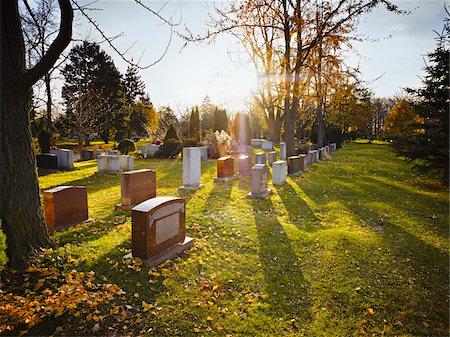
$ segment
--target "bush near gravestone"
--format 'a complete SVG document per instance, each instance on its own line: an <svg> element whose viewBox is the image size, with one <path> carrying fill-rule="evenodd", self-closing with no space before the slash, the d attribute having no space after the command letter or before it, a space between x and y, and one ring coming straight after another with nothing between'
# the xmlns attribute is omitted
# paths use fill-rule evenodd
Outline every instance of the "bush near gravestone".
<svg viewBox="0 0 450 337"><path fill-rule="evenodd" d="M174 139L168 139L167 141L166 139L159 149L154 155L154 158L157 158L164 159L177 157L178 155L181 151L183 147L183 143L181 141Z"/></svg>
<svg viewBox="0 0 450 337"><path fill-rule="evenodd" d="M301 154L308 154L308 152L310 149L310 145L306 144L299 143L297 149L298 147L298 153Z"/></svg>
<svg viewBox="0 0 450 337"><path fill-rule="evenodd" d="M3 232L1 228L1 220L0 222L0 273L3 269L5 265L6 266L8 259L7 260L6 249L6 236Z"/></svg>
<svg viewBox="0 0 450 337"><path fill-rule="evenodd" d="M127 155L131 152L132 152L136 151L136 147L134 142L132 140L128 139L124 139L120 141L118 145L118 149L121 154Z"/></svg>
<svg viewBox="0 0 450 337"><path fill-rule="evenodd" d="M197 147L199 144L196 139L192 138L188 138L183 140L183 147Z"/></svg>
<svg viewBox="0 0 450 337"><path fill-rule="evenodd" d="M209 148L210 158L217 159L226 155L231 142L231 138L223 129L221 132L217 131L206 134L206 140L210 143Z"/></svg>
<svg viewBox="0 0 450 337"><path fill-rule="evenodd" d="M166 135L164 139L164 143L169 140L172 139L179 141L180 141L180 139L177 132L174 127L173 124L171 124L168 129Z"/></svg>
<svg viewBox="0 0 450 337"><path fill-rule="evenodd" d="M52 133L50 130L46 129L42 129L39 133L38 137L38 141L41 152L42 153L49 153L51 144Z"/></svg>

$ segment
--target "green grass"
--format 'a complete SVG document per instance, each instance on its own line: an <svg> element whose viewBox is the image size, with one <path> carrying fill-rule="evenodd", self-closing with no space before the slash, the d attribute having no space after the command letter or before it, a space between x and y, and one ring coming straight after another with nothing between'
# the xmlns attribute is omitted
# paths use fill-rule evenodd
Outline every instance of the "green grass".
<svg viewBox="0 0 450 337"><path fill-rule="evenodd" d="M122 257L131 250L131 219L128 213L113 210L120 199L119 176L95 176L96 161L78 162L75 171L50 174L39 178L42 190L59 185L84 185L88 188L90 217L95 218L95 222L52 234L60 246L51 257L65 262L69 255L75 260L71 263L62 262L57 265L64 270L95 271L98 280L117 284L127 293L114 303L123 307L129 305L127 312L132 321L140 314L143 322L126 325L108 316L100 325L99 333L107 334L112 332L136 334L179 336L203 335L208 336L355 336L359 335L418 336L448 336L448 243L449 206L448 192L429 181L415 177L406 163L392 153L387 145L353 143L334 153L332 158L309 167L310 171L280 187L271 187L274 193L266 200L250 200L245 198L251 187L250 178L222 184L212 183L216 170L214 161L202 162L202 183L207 184L203 190L179 193L177 187L181 185L182 165L181 160L135 160L135 167L157 169L157 195L179 195L187 199L187 234L196 238L196 246L185 255L168 264L150 269L144 266L137 272ZM77 321L64 316L57 322L70 334L89 334L95 322ZM48 322L37 331L53 333L56 323ZM153 310L142 312L141 301L155 305Z"/></svg>

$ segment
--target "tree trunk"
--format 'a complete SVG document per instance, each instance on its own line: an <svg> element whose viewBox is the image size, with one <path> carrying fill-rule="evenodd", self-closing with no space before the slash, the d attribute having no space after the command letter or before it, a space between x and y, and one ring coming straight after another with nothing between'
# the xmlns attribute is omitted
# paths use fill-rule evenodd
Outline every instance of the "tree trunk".
<svg viewBox="0 0 450 337"><path fill-rule="evenodd" d="M42 209L40 203L40 193L37 176L35 155L33 149L29 121L29 116L31 105L31 94L30 87L15 86L16 81L25 71L24 43L21 31L17 0L1 0L1 133L0 178L2 183L1 188L1 211L0 215L7 240L7 253L10 267L21 270L27 267L31 257L38 248L51 244L44 221Z"/></svg>
<svg viewBox="0 0 450 337"><path fill-rule="evenodd" d="M51 84L51 78L49 73L45 73L44 79L46 90L47 97L46 106L47 112L46 110L47 124L48 129L53 131L52 118L52 103Z"/></svg>

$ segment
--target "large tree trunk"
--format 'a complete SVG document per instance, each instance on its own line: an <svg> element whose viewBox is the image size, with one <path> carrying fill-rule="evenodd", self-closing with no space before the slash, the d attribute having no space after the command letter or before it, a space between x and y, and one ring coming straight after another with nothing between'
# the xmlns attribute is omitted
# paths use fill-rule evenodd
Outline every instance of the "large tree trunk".
<svg viewBox="0 0 450 337"><path fill-rule="evenodd" d="M28 266L36 250L51 244L44 221L40 200L40 192L38 182L35 157L33 149L29 122L31 103L31 86L48 71L71 40L73 13L72 8L69 0L58 0L61 10L61 23L58 35L50 47L48 53L31 69L25 70L25 60L24 43L20 21L17 0L1 0L1 132L0 177L1 185L0 216L7 241L7 253L10 266L20 270Z"/></svg>
<svg viewBox="0 0 450 337"><path fill-rule="evenodd" d="M22 88L12 85L25 71L24 43L21 32L17 1L11 0L1 0L1 110L1 155L0 168L1 190L1 214L2 224L7 240L7 253L9 260L9 265L19 270L26 267L35 250L51 243L46 228L40 203L40 194L37 176L35 160L29 124L29 114L31 106L31 95L30 88Z"/></svg>

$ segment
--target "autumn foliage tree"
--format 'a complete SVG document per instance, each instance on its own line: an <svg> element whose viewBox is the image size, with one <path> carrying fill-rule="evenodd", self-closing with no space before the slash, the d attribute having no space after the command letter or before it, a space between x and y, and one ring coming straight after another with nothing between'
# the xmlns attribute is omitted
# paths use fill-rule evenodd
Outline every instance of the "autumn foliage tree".
<svg viewBox="0 0 450 337"><path fill-rule="evenodd" d="M401 134L408 135L415 133L417 128L416 125L419 121L418 117L415 111L411 105L404 100L400 100L392 109L389 110L388 115L385 121L385 136L397 135Z"/></svg>

